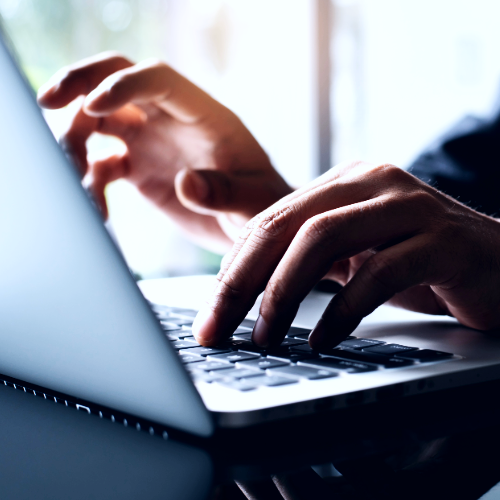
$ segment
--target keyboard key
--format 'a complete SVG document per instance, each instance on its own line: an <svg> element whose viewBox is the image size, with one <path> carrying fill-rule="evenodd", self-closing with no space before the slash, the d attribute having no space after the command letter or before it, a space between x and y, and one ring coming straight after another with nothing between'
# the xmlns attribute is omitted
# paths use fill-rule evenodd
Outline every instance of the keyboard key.
<svg viewBox="0 0 500 500"><path fill-rule="evenodd" d="M208 360L201 363L197 363L190 365L186 367L189 371L196 370L207 371L205 372L230 369L233 368L231 364L224 362Z"/></svg>
<svg viewBox="0 0 500 500"><path fill-rule="evenodd" d="M427 349L423 349L421 350L413 351L397 354L396 357L411 360L422 362L429 362L438 361L452 357L454 354L450 353L438 351Z"/></svg>
<svg viewBox="0 0 500 500"><path fill-rule="evenodd" d="M262 371L253 369L233 367L232 364L230 369L222 371L220 372L227 378L238 379L245 378L249 378L262 375Z"/></svg>
<svg viewBox="0 0 500 500"><path fill-rule="evenodd" d="M223 378L215 382L229 388L234 389L241 391L247 391L256 389L261 385L259 382L255 382L252 380L258 377L242 379L237 379Z"/></svg>
<svg viewBox="0 0 500 500"><path fill-rule="evenodd" d="M210 359L223 362L230 363L234 363L254 359L260 358L260 355L252 353L239 351L229 352L225 353L210 355Z"/></svg>
<svg viewBox="0 0 500 500"><path fill-rule="evenodd" d="M176 317L172 315L170 319L169 317L169 321L172 323L174 323L180 326L191 326L193 323L193 319L191 318L184 318Z"/></svg>
<svg viewBox="0 0 500 500"><path fill-rule="evenodd" d="M174 332L171 332L180 338L186 338L193 337L192 329L183 327L181 330L178 330Z"/></svg>
<svg viewBox="0 0 500 500"><path fill-rule="evenodd" d="M307 345L307 340L294 338L284 338L281 344L280 343L280 347L289 347L303 345Z"/></svg>
<svg viewBox="0 0 500 500"><path fill-rule="evenodd" d="M295 337L305 338L307 339L311 331L311 329L307 329L298 327L291 326L286 335L288 337L294 338Z"/></svg>
<svg viewBox="0 0 500 500"><path fill-rule="evenodd" d="M238 333L236 332L240 329L237 329L233 335L235 336L235 338L247 340L251 340L252 332L247 330L246 329L246 333Z"/></svg>
<svg viewBox="0 0 500 500"><path fill-rule="evenodd" d="M224 342L223 346L226 347L226 346L234 350L236 350L240 349L245 350L245 347L252 349L253 349L254 344L249 340L237 338L236 337L228 340L229 341Z"/></svg>
<svg viewBox="0 0 500 500"><path fill-rule="evenodd" d="M222 373L226 370L220 370L218 371L209 372L201 371L193 371L189 373L194 381L203 381L209 383L225 378L225 375Z"/></svg>
<svg viewBox="0 0 500 500"><path fill-rule="evenodd" d="M196 347L190 348L188 352L191 354L199 355L201 356L205 356L225 353L229 353L231 351L228 349L217 348L211 347L207 347L199 346L201 347Z"/></svg>
<svg viewBox="0 0 500 500"><path fill-rule="evenodd" d="M252 342L249 342L242 346L237 350L258 354L264 353L263 349L257 346Z"/></svg>
<svg viewBox="0 0 500 500"><path fill-rule="evenodd" d="M334 349L328 353L327 356L331 356L352 361L359 361L378 365L387 368L396 368L402 366L406 366L414 363L410 360L405 360L406 364L394 360L388 356L379 354L375 354L363 351L356 351Z"/></svg>
<svg viewBox="0 0 500 500"><path fill-rule="evenodd" d="M178 314L183 316L187 316L193 318L195 318L197 314L197 310L189 309L172 307L170 308L169 308L171 313Z"/></svg>
<svg viewBox="0 0 500 500"><path fill-rule="evenodd" d="M171 313L168 311L155 311L155 313L158 319L163 320L167 320L171 317Z"/></svg>
<svg viewBox="0 0 500 500"><path fill-rule="evenodd" d="M188 336L185 336L180 339L181 340L191 341L196 342L196 340L194 336L192 335Z"/></svg>
<svg viewBox="0 0 500 500"><path fill-rule="evenodd" d="M358 362L339 359L328 357L313 359L309 360L299 361L297 365L306 366L310 366L322 368L328 368L349 373L360 373L369 372L377 370L377 366Z"/></svg>
<svg viewBox="0 0 500 500"><path fill-rule="evenodd" d="M295 366L289 365L280 367L269 369L267 373L273 375L290 376L294 378L305 378L311 380L315 380L334 377L338 376L338 372L330 370L320 368L316 368L304 366Z"/></svg>
<svg viewBox="0 0 500 500"><path fill-rule="evenodd" d="M189 340L183 339L184 340L171 341L171 345L177 350L191 348L201 346L197 342Z"/></svg>
<svg viewBox="0 0 500 500"><path fill-rule="evenodd" d="M298 381L291 378L276 376L261 375L250 378L234 380L225 380L227 379L218 380L217 382L227 387L243 391L251 390L259 387L260 386L265 386L272 387L296 383Z"/></svg>
<svg viewBox="0 0 500 500"><path fill-rule="evenodd" d="M186 364L200 362L206 361L204 357L187 354L187 351L180 351L180 358L182 362L182 363Z"/></svg>
<svg viewBox="0 0 500 500"><path fill-rule="evenodd" d="M391 355L402 353L408 351L416 350L419 348L414 347L410 347L397 344L386 344L382 345L379 345L362 349L363 352L367 352L377 354Z"/></svg>
<svg viewBox="0 0 500 500"><path fill-rule="evenodd" d="M164 321L160 321L161 326L164 331L171 331L180 330L181 328L181 326L177 324L170 322Z"/></svg>
<svg viewBox="0 0 500 500"><path fill-rule="evenodd" d="M362 349L368 347L386 343L378 340L361 338L355 338L357 339L345 340L336 347L352 349Z"/></svg>
<svg viewBox="0 0 500 500"><path fill-rule="evenodd" d="M255 359L239 362L237 364L238 367L247 368L252 368L257 370L261 369L262 370L286 365L290 362L277 359L267 357L265 358L261 358Z"/></svg>
<svg viewBox="0 0 500 500"><path fill-rule="evenodd" d="M283 377L274 375L266 375L268 376L262 378L263 385L271 387L285 385L298 382L297 381L297 380L287 377ZM257 380L261 378L256 378Z"/></svg>
<svg viewBox="0 0 500 500"><path fill-rule="evenodd" d="M314 350L306 343L304 344L290 347L290 351L293 352L305 353L310 354L318 354L318 351Z"/></svg>
<svg viewBox="0 0 500 500"><path fill-rule="evenodd" d="M169 332L165 333L165 334L168 339L169 340L174 341L179 340L179 337L171 333L167 333Z"/></svg>
<svg viewBox="0 0 500 500"><path fill-rule="evenodd" d="M270 358L288 361L295 363L301 360L313 359L318 357L318 353L307 354L309 353L287 352L275 354L268 354L267 358Z"/></svg>

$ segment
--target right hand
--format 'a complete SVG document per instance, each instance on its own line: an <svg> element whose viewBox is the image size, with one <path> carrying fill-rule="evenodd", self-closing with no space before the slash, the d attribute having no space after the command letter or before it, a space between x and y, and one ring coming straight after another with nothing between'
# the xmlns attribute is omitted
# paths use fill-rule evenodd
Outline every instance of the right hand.
<svg viewBox="0 0 500 500"><path fill-rule="evenodd" d="M292 191L272 166L266 153L236 115L163 62L148 60L136 65L117 53L103 53L59 70L39 91L38 102L43 108L58 109L77 99L76 110L60 140L61 145L79 168L82 175L90 175L90 187L105 217L108 213L104 193L107 184L120 178L128 179L138 190L174 220L199 243L215 251L226 252L240 228L252 217ZM116 136L126 144L126 154L113 156L88 164L86 141L95 132Z"/></svg>

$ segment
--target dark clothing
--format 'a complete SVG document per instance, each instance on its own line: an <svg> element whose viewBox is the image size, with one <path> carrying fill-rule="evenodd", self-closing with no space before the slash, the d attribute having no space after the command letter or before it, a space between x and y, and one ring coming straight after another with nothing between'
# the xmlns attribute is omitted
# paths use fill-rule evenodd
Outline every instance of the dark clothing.
<svg viewBox="0 0 500 500"><path fill-rule="evenodd" d="M440 139L427 151L420 155L408 170L417 177L474 209L491 216L500 215L500 110L490 119L479 119L472 117L466 117Z"/></svg>

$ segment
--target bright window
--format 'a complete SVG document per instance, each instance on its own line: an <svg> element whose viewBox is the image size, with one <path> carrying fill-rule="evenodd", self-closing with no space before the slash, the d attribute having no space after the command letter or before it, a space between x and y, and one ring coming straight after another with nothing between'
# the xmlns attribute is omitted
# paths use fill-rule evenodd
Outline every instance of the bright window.
<svg viewBox="0 0 500 500"><path fill-rule="evenodd" d="M326 147L331 149L332 163L352 159L394 163L405 168L419 152L450 125L467 113L485 114L492 108L500 76L500 32L496 26L500 11L500 4L495 0L331 0L257 0L0 0L0 12L19 52L24 67L35 89L61 66L104 50L117 49L136 61L153 56L164 59L232 109L241 117L269 154L275 166L292 185L301 185L319 174L318 109L330 116L331 140L326 136ZM117 182L107 189L113 228L131 267L146 277L216 271L220 258L193 246L168 219L147 203L126 182ZM115 142L94 137L90 144L93 155L117 146ZM318 30L330 10L330 34L321 47L317 46ZM64 111L46 115L56 134L64 120ZM330 51L331 65L323 59L322 68L317 66L318 49ZM318 78L329 85L330 93L318 94Z"/></svg>

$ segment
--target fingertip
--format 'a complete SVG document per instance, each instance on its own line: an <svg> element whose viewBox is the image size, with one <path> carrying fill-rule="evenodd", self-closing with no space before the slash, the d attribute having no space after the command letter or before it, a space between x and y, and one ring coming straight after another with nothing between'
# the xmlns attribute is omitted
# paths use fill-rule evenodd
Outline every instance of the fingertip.
<svg viewBox="0 0 500 500"><path fill-rule="evenodd" d="M319 350L321 348L325 346L326 342L326 334L324 322L321 318L309 335L308 340L309 344L311 348Z"/></svg>
<svg viewBox="0 0 500 500"><path fill-rule="evenodd" d="M54 84L49 81L40 87L37 93L37 102L40 107L51 109L58 106L54 104L54 97L57 93L59 86L58 84Z"/></svg>
<svg viewBox="0 0 500 500"><path fill-rule="evenodd" d="M202 203L209 199L211 192L211 187L204 175L191 169L186 168L178 173L176 179L176 187L181 196L189 201L197 203Z"/></svg>
<svg viewBox="0 0 500 500"><path fill-rule="evenodd" d="M325 318L321 318L309 335L308 341L311 348L318 350L333 348L343 341L354 331L361 321L359 318L345 321L336 321L332 319L326 320Z"/></svg>
<svg viewBox="0 0 500 500"><path fill-rule="evenodd" d="M262 315L259 315L253 329L252 336L252 341L258 346L262 348L266 348L270 345L269 332L269 327Z"/></svg>
<svg viewBox="0 0 500 500"><path fill-rule="evenodd" d="M217 341L217 331L215 318L212 311L208 305L204 305L200 310L194 320L192 327L192 331L195 338L198 343L205 346L214 345Z"/></svg>

